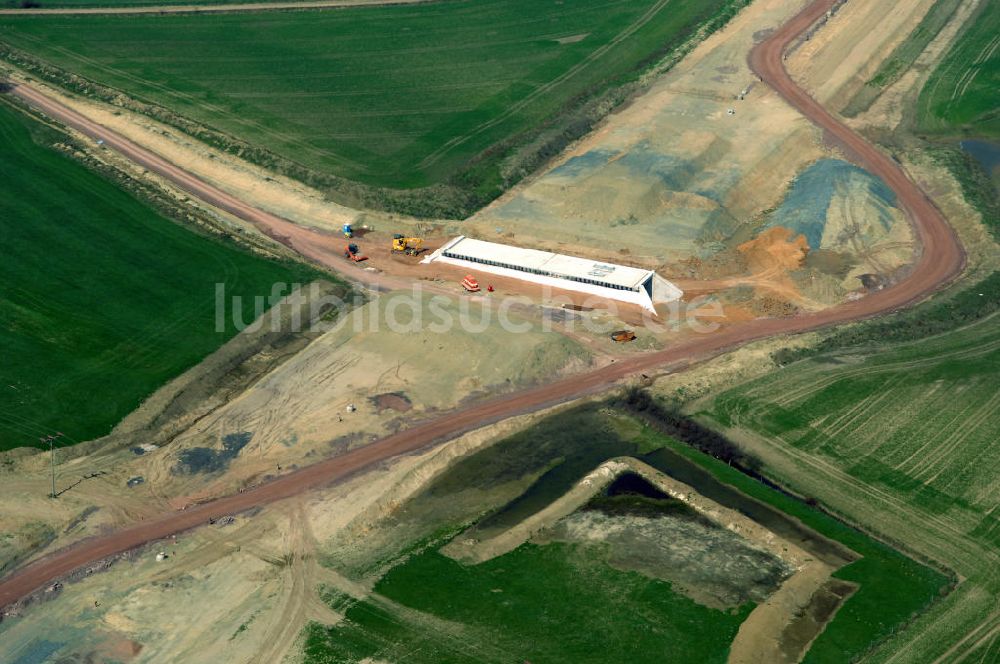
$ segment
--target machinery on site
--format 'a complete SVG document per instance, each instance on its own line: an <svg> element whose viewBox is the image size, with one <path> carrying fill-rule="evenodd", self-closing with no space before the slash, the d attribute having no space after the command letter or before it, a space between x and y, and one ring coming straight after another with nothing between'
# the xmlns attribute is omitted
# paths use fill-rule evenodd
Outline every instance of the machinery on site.
<svg viewBox="0 0 1000 664"><path fill-rule="evenodd" d="M391 253L400 253L412 256L417 256L422 249L423 242L423 238L407 237L398 233L393 235L392 246Z"/></svg>
<svg viewBox="0 0 1000 664"><path fill-rule="evenodd" d="M480 291L480 287L477 280L471 275L467 275L461 283L462 287L468 292L473 293Z"/></svg>
<svg viewBox="0 0 1000 664"><path fill-rule="evenodd" d="M345 238L348 239L353 238L353 229L351 224L344 224L342 229Z"/></svg>
<svg viewBox="0 0 1000 664"><path fill-rule="evenodd" d="M630 330L621 330L611 333L610 338L617 343L624 343L632 341L636 339L636 334Z"/></svg>
<svg viewBox="0 0 1000 664"><path fill-rule="evenodd" d="M360 254L360 249L357 244L352 243L345 245L344 253L344 257L355 262L359 262L367 260L368 256Z"/></svg>

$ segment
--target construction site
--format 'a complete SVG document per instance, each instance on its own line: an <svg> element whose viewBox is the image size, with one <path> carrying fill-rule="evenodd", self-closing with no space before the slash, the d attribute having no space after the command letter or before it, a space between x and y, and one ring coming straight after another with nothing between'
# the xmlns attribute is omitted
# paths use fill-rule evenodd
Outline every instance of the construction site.
<svg viewBox="0 0 1000 664"><path fill-rule="evenodd" d="M857 330L875 316L893 316L1000 266L996 247L959 180L907 132L905 108L970 19L990 0L962 0L914 65L864 111L848 118L840 113L943 1L767 0L727 3L628 72L615 100L586 97L602 114L575 136L552 113L468 158L473 170L493 158L509 186L467 217L448 218L428 202L471 174L395 194L363 181L396 150L428 173L456 146L466 150L539 96L589 72L584 68L683 8L660 0L616 28L576 27L573 7L540 8L570 14L520 41L490 25L469 26L469 42L533 58L530 72L470 81L415 67L370 87L424 84L431 91L488 88L459 109L418 108L421 118L501 106L498 116L471 123L464 114L418 136L413 109L363 107L373 129L346 112L336 140L394 133L390 142L342 151L298 138L271 91L189 92L157 69L159 41L150 39L149 76L110 67L88 43L48 53L45 29L103 17L137 40L159 34L156 22L220 19L252 41L285 21L358 17L359 32L330 33L338 48L387 23L400 26L401 60L439 51L459 69L470 66L441 34L409 35L435 12L499 11L490 0L309 1L305 4L37 8L0 10L0 71L9 82L2 102L60 134L54 151L128 187L210 238L282 265L308 264L303 283L281 283L264 310L237 287L244 275L220 257L226 296L205 277L206 301L169 315L252 323L187 364L96 437L79 439L0 408L0 423L32 441L0 448L0 661L18 664L83 661L118 662L664 662L989 661L997 652L995 517L984 486L951 504L954 480L848 463L863 444L840 436L889 389L827 418L818 406L845 403L837 372L873 380L891 366L853 364L850 346L830 362L810 355L838 325ZM791 374L784 357L803 357L811 378L774 397L764 416L733 395L721 408L712 398L764 376ZM291 45L274 56L289 72L286 94L308 114L362 93L299 89ZM987 420L989 400L931 454L958 454L969 431ZM134 374L159 359L140 329L125 341ZM302 163L290 166L247 136L301 149ZM365 175L307 178L309 159ZM353 81L337 50L318 80ZM221 50L217 79L248 62L246 54ZM893 331L905 364L923 367L927 360L906 355L911 339ZM26 404L28 385L11 379L6 389ZM753 415L772 427L759 434L743 428ZM789 405L808 391L809 417ZM596 15L635 10L615 1ZM549 156L526 170L533 149ZM952 379L944 367L930 388ZM564 73L555 66L577 48Z"/></svg>

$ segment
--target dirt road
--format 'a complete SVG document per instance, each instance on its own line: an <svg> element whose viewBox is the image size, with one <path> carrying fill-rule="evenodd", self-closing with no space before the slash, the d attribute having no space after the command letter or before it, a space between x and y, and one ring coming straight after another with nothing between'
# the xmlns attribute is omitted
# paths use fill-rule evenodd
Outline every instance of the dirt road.
<svg viewBox="0 0 1000 664"><path fill-rule="evenodd" d="M756 47L750 57L753 68L766 82L846 148L861 165L880 177L894 190L924 248L909 279L865 298L819 312L788 319L753 320L729 326L664 350L619 361L589 373L475 404L284 476L250 490L131 526L109 535L92 538L31 563L0 582L0 606L7 605L82 566L123 551L206 523L210 517L238 512L283 499L328 484L393 457L417 450L503 419L606 390L628 376L686 367L753 340L781 334L796 333L885 313L920 300L961 272L965 257L956 236L937 209L892 161L825 111L788 77L781 56L789 43L833 5L834 0L818 0ZM55 118L98 139L202 199L244 219L313 260L330 265L329 238L253 208L190 175L123 138L58 105L31 88L21 84L13 92ZM349 276L360 279L380 279L354 269ZM337 257L331 267L344 270L342 259Z"/></svg>
<svg viewBox="0 0 1000 664"><path fill-rule="evenodd" d="M344 239L339 235L301 226L252 206L190 174L167 160L94 122L27 85L14 86L13 93L50 117L96 140L102 141L105 147L113 149L144 168L161 176L198 199L250 223L264 234L309 259L343 275L347 279L377 288L406 288L412 282L408 279L394 279L378 272L369 272L343 258Z"/></svg>
<svg viewBox="0 0 1000 664"><path fill-rule="evenodd" d="M203 4L118 7L83 7L0 9L0 15L78 15L99 14L118 15L151 14L208 13L289 10L408 4L427 2L432 0L307 0L295 1L285 2L240 3L207 5Z"/></svg>

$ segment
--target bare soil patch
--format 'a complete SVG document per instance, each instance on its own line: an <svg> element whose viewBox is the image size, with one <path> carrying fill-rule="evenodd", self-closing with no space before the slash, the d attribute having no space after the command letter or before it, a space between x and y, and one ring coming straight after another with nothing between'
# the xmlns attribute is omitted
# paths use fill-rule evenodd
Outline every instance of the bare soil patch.
<svg viewBox="0 0 1000 664"><path fill-rule="evenodd" d="M843 604L857 588L854 584L842 580L831 578L812 595L811 599L782 631L780 638L780 650L788 662L800 662L811 644L831 620Z"/></svg>
<svg viewBox="0 0 1000 664"><path fill-rule="evenodd" d="M371 400L379 414L386 410L391 410L402 413L412 410L413 406L412 402L404 393L387 393L374 396Z"/></svg>

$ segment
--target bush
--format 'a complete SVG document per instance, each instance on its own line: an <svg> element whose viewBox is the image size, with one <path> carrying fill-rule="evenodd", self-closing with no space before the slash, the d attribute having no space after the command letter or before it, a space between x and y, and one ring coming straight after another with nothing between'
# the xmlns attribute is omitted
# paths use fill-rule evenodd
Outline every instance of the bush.
<svg viewBox="0 0 1000 664"><path fill-rule="evenodd" d="M647 390L633 386L626 391L619 405L637 415L662 432L675 438L701 451L755 476L759 475L762 465L759 458L745 451L737 444L718 433L683 415L672 407L665 406L654 398Z"/></svg>

